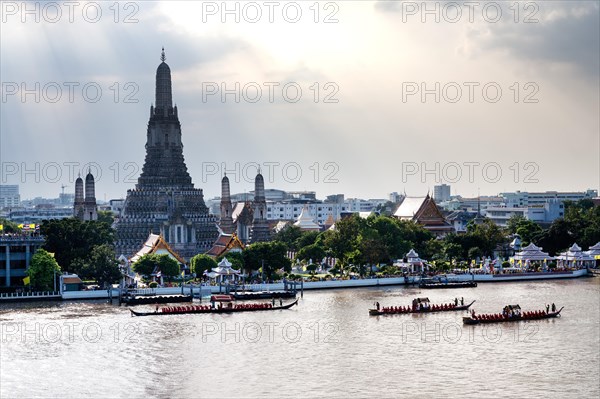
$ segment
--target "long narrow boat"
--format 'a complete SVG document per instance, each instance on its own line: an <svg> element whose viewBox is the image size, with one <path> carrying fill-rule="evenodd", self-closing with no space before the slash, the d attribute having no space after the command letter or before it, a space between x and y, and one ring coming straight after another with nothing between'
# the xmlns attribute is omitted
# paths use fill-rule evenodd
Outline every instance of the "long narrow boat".
<svg viewBox="0 0 600 399"><path fill-rule="evenodd" d="M464 281L446 282L424 281L419 284L419 288L433 289L456 288L470 288L477 287L477 283L473 281Z"/></svg>
<svg viewBox="0 0 600 399"><path fill-rule="evenodd" d="M129 308L132 316L155 316L181 314L214 314L231 313L246 312L267 311L282 310L290 308L298 303L298 298L295 301L285 305L279 306L271 306L267 303L263 304L254 304L262 306L253 307L252 305L243 305L215 307L209 306L193 305L165 308L161 308L153 312L137 312Z"/></svg>
<svg viewBox="0 0 600 399"><path fill-rule="evenodd" d="M463 317L463 323L468 325L487 324L491 323L512 322L532 320L538 320L561 317L559 316L564 307L561 307L558 311L545 313L544 311L530 312L523 312L522 314L510 316L494 315L489 315L487 314L475 316Z"/></svg>
<svg viewBox="0 0 600 399"><path fill-rule="evenodd" d="M240 291L238 292L233 292L231 295L237 300L243 300L266 299L270 299L277 298L275 299L283 298L296 298L296 292L292 291Z"/></svg>
<svg viewBox="0 0 600 399"><path fill-rule="evenodd" d="M145 305L149 304L151 305L158 304L177 303L192 302L194 298L190 295L135 295L127 296L122 299L123 303L130 306L137 305Z"/></svg>
<svg viewBox="0 0 600 399"><path fill-rule="evenodd" d="M430 305L428 298L420 298L421 303L425 303L428 305L423 307L419 306L415 308L403 307L395 307L376 309L369 309L369 314L372 316L387 315L404 314L425 313L429 313L453 311L459 311L468 310L475 300L468 304L464 305L450 305L446 304L440 305Z"/></svg>

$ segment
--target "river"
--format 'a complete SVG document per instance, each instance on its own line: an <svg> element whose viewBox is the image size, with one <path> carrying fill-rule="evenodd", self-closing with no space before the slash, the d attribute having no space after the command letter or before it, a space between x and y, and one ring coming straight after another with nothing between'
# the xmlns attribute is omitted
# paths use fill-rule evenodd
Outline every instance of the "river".
<svg viewBox="0 0 600 399"><path fill-rule="evenodd" d="M111 398L284 397L456 397L575 398L600 396L600 278L583 278L563 281L498 283L481 284L473 289L424 290L406 287L365 288L306 292L298 305L289 310L225 315L173 315L157 317L131 317L128 309L101 302L26 303L3 305L0 309L0 397L5 398L59 397L64 398ZM462 326L462 311L421 315L368 316L368 310L376 300L383 305L409 305L414 297L428 296L432 303L449 302L455 297L476 301L473 307L478 313L499 312L505 304L520 304L524 310L540 309L551 302L564 309L560 318L531 322Z"/></svg>

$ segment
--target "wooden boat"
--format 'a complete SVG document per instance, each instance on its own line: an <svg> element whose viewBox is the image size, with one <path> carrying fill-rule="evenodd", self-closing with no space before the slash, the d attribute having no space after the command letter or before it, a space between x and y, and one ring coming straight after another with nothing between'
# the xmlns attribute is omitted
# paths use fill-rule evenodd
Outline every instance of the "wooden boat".
<svg viewBox="0 0 600 399"><path fill-rule="evenodd" d="M518 313L508 314L492 314L474 315L467 317L463 317L463 323L469 325L508 322L513 322L529 320L537 320L560 317L560 314L564 307L562 307L557 311L547 313L543 310L532 312L527 311L525 312L520 312L520 305L508 305L505 309L509 308L511 310L518 310Z"/></svg>
<svg viewBox="0 0 600 399"><path fill-rule="evenodd" d="M452 311L468 310L471 305L476 301L474 299L470 304L462 305L449 304L435 305L437 304L431 305L428 298L418 298L413 301L413 305L418 305L411 307L392 307L388 308L384 307L380 309L369 309L369 314L372 316L386 315L401 314L424 313L430 313Z"/></svg>
<svg viewBox="0 0 600 399"><path fill-rule="evenodd" d="M241 291L239 292L235 292L231 294L237 300L244 300L263 299L296 298L296 292L292 291Z"/></svg>
<svg viewBox="0 0 600 399"><path fill-rule="evenodd" d="M453 288L468 288L477 287L477 283L474 281L446 281L430 279L423 279L419 285L419 288L430 289Z"/></svg>
<svg viewBox="0 0 600 399"><path fill-rule="evenodd" d="M228 295L220 295L218 296L214 296L210 299L217 299L213 301L213 305L193 305L169 307L165 307L158 309L153 312L137 312L131 309L130 308L131 316L154 316L180 314L212 314L231 313L246 312L267 311L282 310L290 308L298 303L298 299L288 304L280 306L273 306L269 303L233 305L233 298ZM229 297L232 298L228 300L221 298L214 298L216 297ZM216 302L221 302L218 306L214 306ZM222 302L228 302L225 307Z"/></svg>
<svg viewBox="0 0 600 399"><path fill-rule="evenodd" d="M194 298L190 295L180 295L174 294L176 295L127 295L122 298L123 303L130 306L137 305L151 304L150 305L156 304L177 303L192 302Z"/></svg>

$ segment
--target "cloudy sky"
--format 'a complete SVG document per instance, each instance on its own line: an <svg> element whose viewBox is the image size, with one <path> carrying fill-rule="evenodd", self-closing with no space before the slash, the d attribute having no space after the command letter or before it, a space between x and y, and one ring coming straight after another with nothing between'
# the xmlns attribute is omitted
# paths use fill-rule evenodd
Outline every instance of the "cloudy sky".
<svg viewBox="0 0 600 399"><path fill-rule="evenodd" d="M466 196L507 191L583 190L600 186L599 89L599 5L598 1L566 2L430 2L370 1L226 2L226 9L221 2L121 2L116 7L112 1L46 6L39 2L2 2L0 61L2 86L0 146L1 184L20 184L22 198L58 196L62 185L73 192L74 174L90 165L98 177L96 191L98 199L120 198L134 185L144 163L146 128L154 93L155 72L163 45L173 78L173 98L179 110L187 166L196 186L204 189L206 199L219 195L221 174L226 167L234 192L250 191L257 164L261 164L267 188L317 191L318 197L343 192L347 197L384 198L393 191L422 196L440 182L452 184L453 192Z"/></svg>

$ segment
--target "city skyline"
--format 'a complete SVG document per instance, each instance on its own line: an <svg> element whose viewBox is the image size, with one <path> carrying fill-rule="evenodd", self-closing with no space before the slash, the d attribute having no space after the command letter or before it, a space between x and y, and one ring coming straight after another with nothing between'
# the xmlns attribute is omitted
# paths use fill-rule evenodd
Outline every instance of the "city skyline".
<svg viewBox="0 0 600 399"><path fill-rule="evenodd" d="M495 23L477 9L472 24L465 17L454 23L441 7L440 20L421 22L423 10L407 10L388 2L320 2L318 12L301 3L302 19L292 24L292 16L274 13L275 22L250 23L250 13L240 5L240 23L206 1L170 6L163 3L136 3L134 8L109 9L109 3L99 3L103 17L96 22L75 12L71 23L65 10L57 22L52 22L52 10L40 10L39 21L3 5L2 47L1 51L2 91L0 154L2 165L1 184L20 184L22 198L59 196L63 184L72 193L78 173L85 175L87 162L94 170L98 200L121 198L135 185L143 164L147 115L154 96L154 73L163 45L173 78L173 100L179 107L186 164L195 186L204 190L205 199L218 196L224 168L231 179L231 192L251 191L258 163L265 177L265 187L293 191L316 191L319 197L339 193L358 198L385 198L393 190L417 196L432 192L434 184L450 183L453 193L471 197L511 191L582 191L600 187L598 121L598 6L587 2L541 4L533 17L538 23L524 23L533 10L503 8L504 18ZM496 103L478 89L486 85L492 90L500 87L503 95ZM277 90L271 103L269 89L290 86L287 94ZM263 90L261 100L252 103L257 87ZM520 33L536 40L514 41ZM94 89L101 89L102 97L94 103ZM294 90L299 87L303 95L295 103ZM471 88L477 89L472 103L467 98ZM453 103L457 89L464 97ZM223 88L232 91L221 98ZM68 97L73 86L73 102Z"/></svg>

